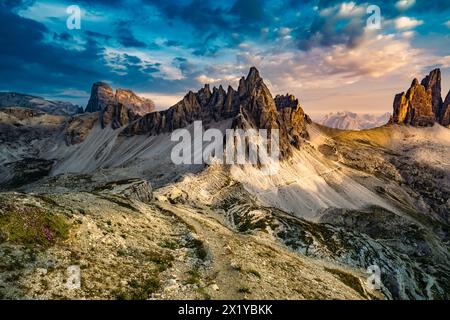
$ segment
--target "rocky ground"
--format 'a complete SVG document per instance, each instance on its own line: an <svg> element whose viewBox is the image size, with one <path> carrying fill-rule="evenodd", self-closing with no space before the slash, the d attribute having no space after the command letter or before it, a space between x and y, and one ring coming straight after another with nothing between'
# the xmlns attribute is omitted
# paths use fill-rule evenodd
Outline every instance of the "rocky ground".
<svg viewBox="0 0 450 320"><path fill-rule="evenodd" d="M201 209L182 204L172 204L166 196L158 195L159 199L151 200L151 192L145 181L128 181L103 186L92 192L76 192L59 194L0 193L0 296L5 299L191 299L362 299L384 298L379 292L367 290L363 270L350 269L294 253L261 230L249 232L239 232L223 224L222 217L206 208ZM81 289L71 289L67 287L69 266L78 266L81 271Z"/></svg>

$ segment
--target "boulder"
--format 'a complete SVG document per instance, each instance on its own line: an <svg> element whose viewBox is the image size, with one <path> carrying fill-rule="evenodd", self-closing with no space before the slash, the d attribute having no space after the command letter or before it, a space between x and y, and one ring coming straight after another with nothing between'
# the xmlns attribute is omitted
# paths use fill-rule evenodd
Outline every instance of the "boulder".
<svg viewBox="0 0 450 320"><path fill-rule="evenodd" d="M110 182L103 186L96 189L95 191L99 192L103 192L115 194L131 199L140 201L146 203L152 202L153 196L152 187L148 181L139 179L128 179L126 180L116 181Z"/></svg>

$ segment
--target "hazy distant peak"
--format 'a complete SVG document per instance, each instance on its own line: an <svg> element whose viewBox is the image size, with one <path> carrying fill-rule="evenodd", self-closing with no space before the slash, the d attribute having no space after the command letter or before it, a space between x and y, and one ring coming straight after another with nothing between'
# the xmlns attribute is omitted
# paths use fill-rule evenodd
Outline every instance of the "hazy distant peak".
<svg viewBox="0 0 450 320"><path fill-rule="evenodd" d="M377 127L381 126L385 124L389 121L390 117L390 113L378 114L358 114L353 112L347 111L341 111L337 112L333 112L326 115L318 122L325 126L338 129L347 130L363 130Z"/></svg>

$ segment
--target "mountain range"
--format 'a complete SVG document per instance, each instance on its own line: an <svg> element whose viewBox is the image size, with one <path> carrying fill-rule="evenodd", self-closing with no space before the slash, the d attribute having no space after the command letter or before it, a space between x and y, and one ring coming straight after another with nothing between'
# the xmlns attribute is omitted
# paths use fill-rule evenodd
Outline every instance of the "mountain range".
<svg viewBox="0 0 450 320"><path fill-rule="evenodd" d="M330 113L326 115L318 121L318 123L327 127L345 130L362 130L380 127L388 123L391 116L390 112L379 115L369 114L359 114L347 111L343 111L341 112L336 112Z"/></svg>
<svg viewBox="0 0 450 320"><path fill-rule="evenodd" d="M49 114L37 109L11 106L0 109L0 252L4 271L0 275L0 297L8 298L204 299L208 298L299 299L448 299L450 290L450 168L448 162L450 135L448 124L449 102L441 98L441 71L435 70L420 83L415 79L407 92L394 97L392 120L382 126L361 131L339 130L315 123L305 113L298 99L290 94L273 97L257 69L252 67L236 89L205 86L196 92L190 91L175 105L165 111L154 111L154 103L121 88L115 92L105 83L94 83L85 112L69 116ZM185 128L192 132L194 121L202 121L204 128L215 128L225 133L227 129L278 129L281 155L280 169L276 174L266 175L258 165L220 164L175 165L171 160L171 152L176 143L170 136L175 129ZM63 281L68 266L80 266L84 285L77 290L66 290ZM368 268L378 268L381 273L380 287L376 290L366 281Z"/></svg>
<svg viewBox="0 0 450 320"><path fill-rule="evenodd" d="M29 108L42 111L49 114L66 116L70 116L81 113L83 112L83 108L68 102L57 101L53 101L47 100L43 98L31 95L18 93L14 92L0 92L0 108L9 107L13 107L15 106L20 107Z"/></svg>

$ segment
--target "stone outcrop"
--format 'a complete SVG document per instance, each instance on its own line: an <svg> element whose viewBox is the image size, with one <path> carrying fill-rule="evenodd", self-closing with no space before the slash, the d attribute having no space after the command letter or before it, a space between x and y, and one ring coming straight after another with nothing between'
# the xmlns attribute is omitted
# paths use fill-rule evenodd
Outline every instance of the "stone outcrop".
<svg viewBox="0 0 450 320"><path fill-rule="evenodd" d="M403 92L395 96L393 106L393 113L392 122L394 123L411 125L416 126L432 126L436 122L446 126L450 124L450 111L448 111L449 100L446 98L447 102L443 102L441 95L441 73L439 69L435 69L419 83L417 79L415 79L406 94Z"/></svg>
<svg viewBox="0 0 450 320"><path fill-rule="evenodd" d="M142 116L150 112L154 111L155 105L152 100L137 96L133 91L126 89L120 89L120 88L116 90L115 99L115 104L122 104L126 108L132 110L134 114Z"/></svg>
<svg viewBox="0 0 450 320"><path fill-rule="evenodd" d="M84 141L97 121L99 117L99 111L94 113L86 113L79 115L73 117L68 120L66 125L63 131L65 139L67 145L72 145L80 143Z"/></svg>
<svg viewBox="0 0 450 320"><path fill-rule="evenodd" d="M283 156L289 154L291 145L298 147L301 140L307 136L305 128L305 124L308 119L297 100L292 96L283 97L281 96L274 100L257 69L253 67L246 78L241 78L237 92L230 85L226 92L221 85L219 88L214 87L211 93L209 84L195 93L191 91L179 102L169 109L159 112L150 113L135 121L122 131L121 135L129 136L146 134L153 135L170 132L177 129L185 127L197 120L207 122L233 119L231 128L239 128L246 129L250 128L259 129L280 129L280 151Z"/></svg>
<svg viewBox="0 0 450 320"><path fill-rule="evenodd" d="M433 112L435 115L439 115L441 111L442 103L443 103L441 95L441 73L440 69L434 69L432 72L421 81L421 83L425 88L427 90L431 90L432 102L432 108Z"/></svg>
<svg viewBox="0 0 450 320"><path fill-rule="evenodd" d="M17 188L22 186L36 181L48 175L52 168L54 161L45 159L35 158L25 158L20 160L4 164L4 167L0 168L1 177L0 180L0 188Z"/></svg>
<svg viewBox="0 0 450 320"><path fill-rule="evenodd" d="M275 97L275 102L279 115L280 119L280 123L287 134L289 138L291 144L299 148L302 139L309 138L306 130L306 124L312 122L309 118L304 112L298 100L292 95L287 94L283 96L279 95Z"/></svg>
<svg viewBox="0 0 450 320"><path fill-rule="evenodd" d="M433 125L436 119L435 113L433 112L432 105L432 98L431 89L427 90L424 86L419 83L415 78L409 90L405 93L397 94L394 100L394 108L393 119L395 123L409 124L415 126L429 126Z"/></svg>
<svg viewBox="0 0 450 320"><path fill-rule="evenodd" d="M101 187L96 189L95 191L117 194L124 197L128 199L132 199L146 203L150 203L153 198L153 194L151 185L148 181L139 179L129 179L127 180L115 181L107 183L107 184Z"/></svg>
<svg viewBox="0 0 450 320"><path fill-rule="evenodd" d="M440 119L440 123L444 126L449 126L450 124L450 90L443 103L443 105L441 109Z"/></svg>
<svg viewBox="0 0 450 320"><path fill-rule="evenodd" d="M128 124L140 117L155 110L155 106L152 100L137 96L133 91L125 89L117 89L115 93L109 85L103 82L97 82L92 86L90 99L86 108L86 112L100 112L100 119L102 128L104 128L111 124L112 128L116 129Z"/></svg>
<svg viewBox="0 0 450 320"><path fill-rule="evenodd" d="M87 106L84 112L95 112L104 110L108 104L113 103L114 99L114 93L112 88L107 84L103 82L95 82L92 87L90 98Z"/></svg>

